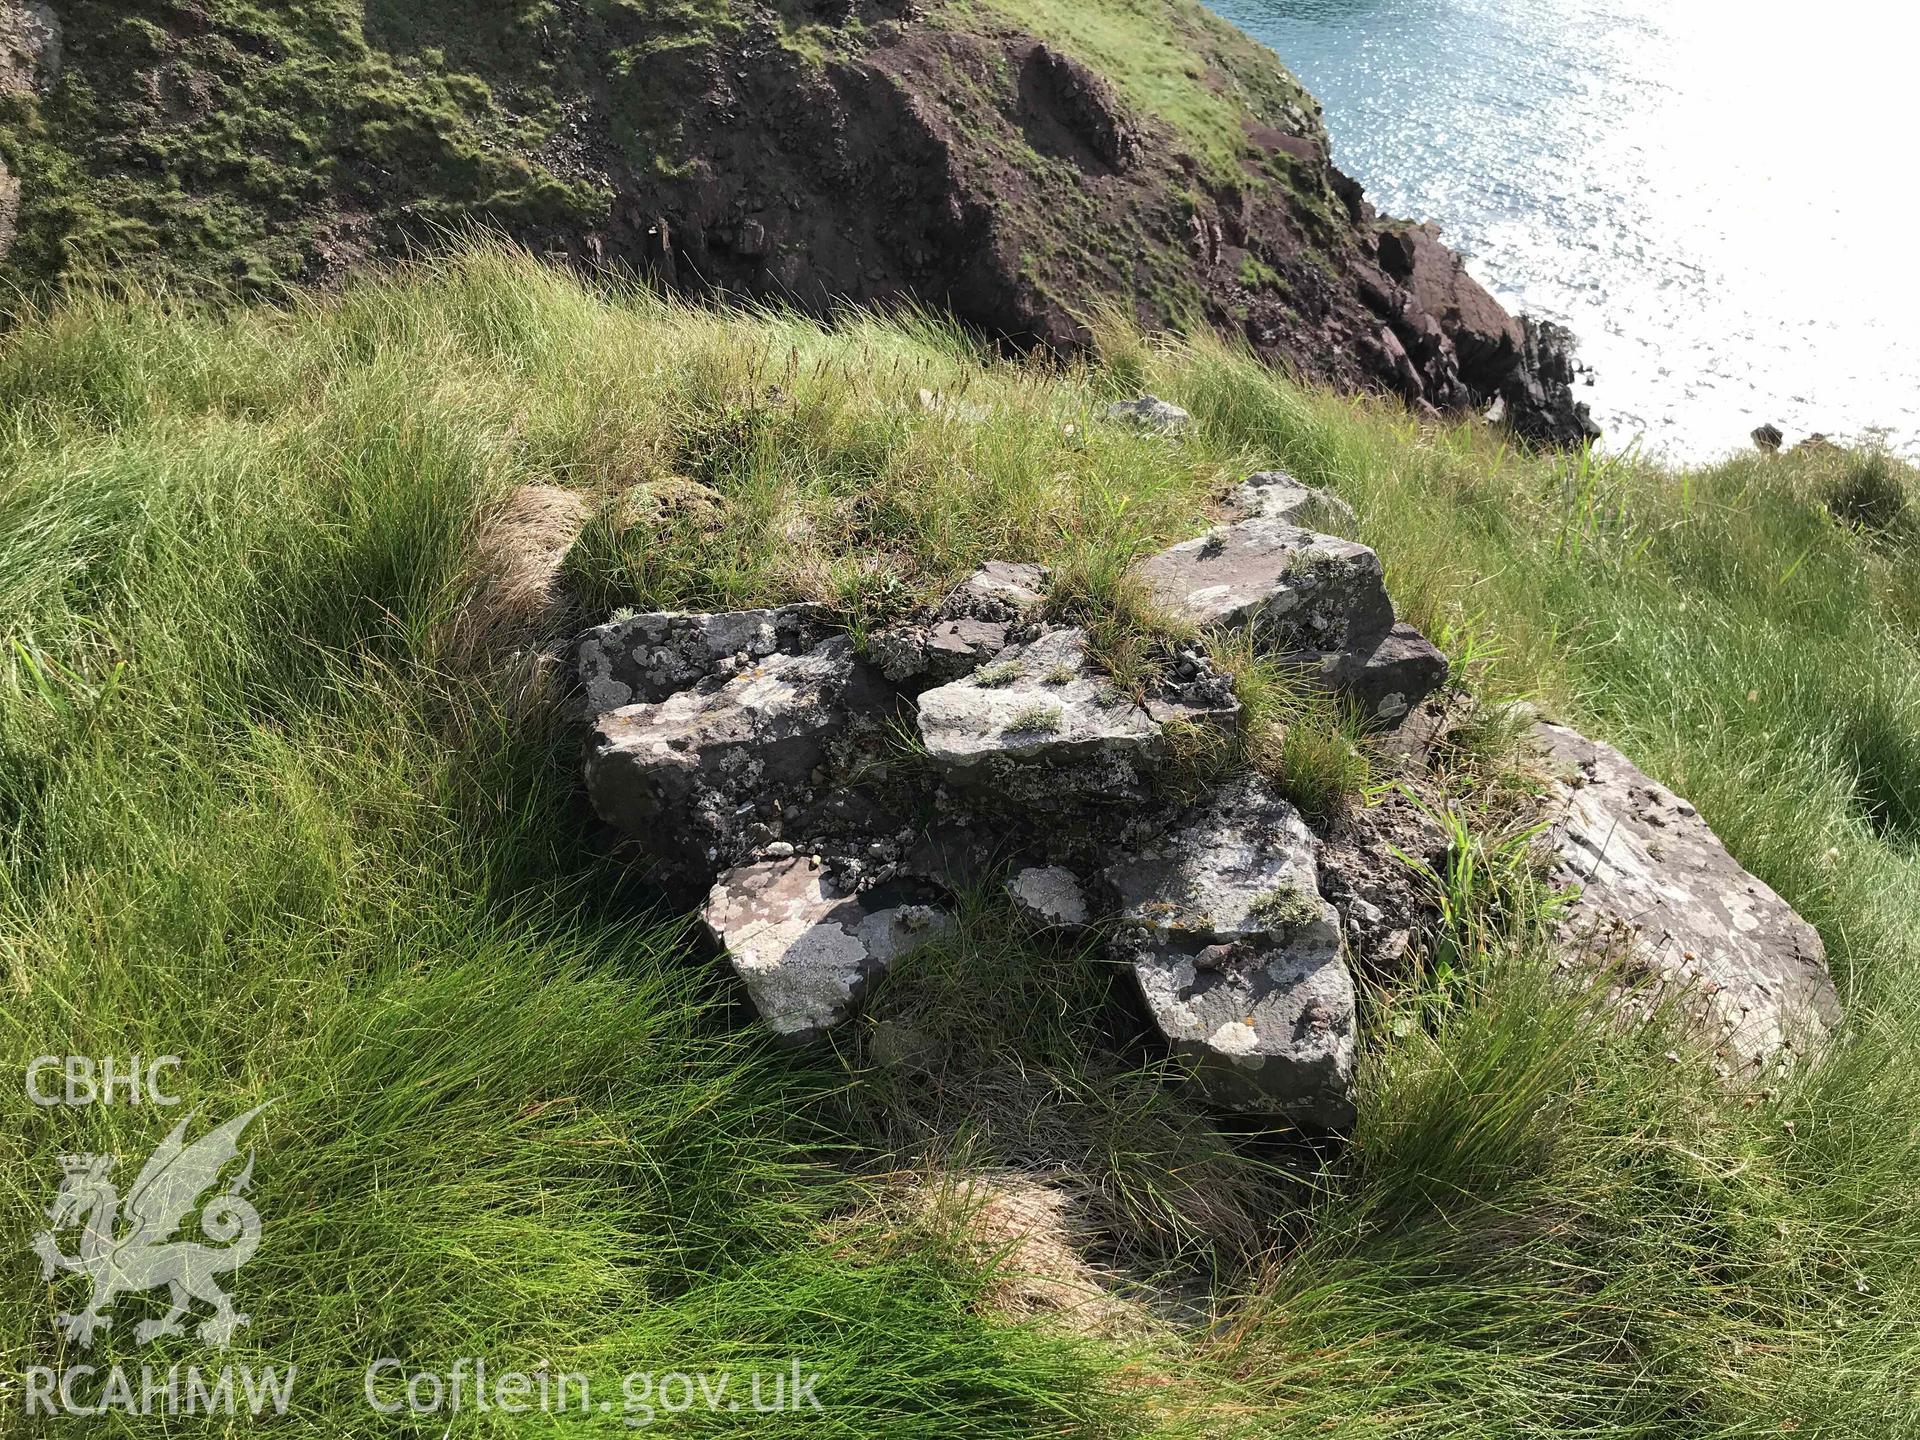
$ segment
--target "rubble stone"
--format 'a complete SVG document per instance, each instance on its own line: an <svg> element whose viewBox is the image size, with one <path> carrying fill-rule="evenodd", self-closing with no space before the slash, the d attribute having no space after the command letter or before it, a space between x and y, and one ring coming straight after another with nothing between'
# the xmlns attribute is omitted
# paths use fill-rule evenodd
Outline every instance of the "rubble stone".
<svg viewBox="0 0 1920 1440"><path fill-rule="evenodd" d="M1319 894L1313 836L1295 808L1249 776L1200 803L1154 847L1109 866L1102 876L1118 900L1121 929L1115 947L1132 965L1148 1010L1176 1052L1196 1061L1196 1077L1217 1101L1232 1108L1279 1115L1309 1125L1338 1128L1352 1123L1356 1034L1354 989L1342 956L1339 917Z"/></svg>
<svg viewBox="0 0 1920 1440"><path fill-rule="evenodd" d="M727 872L713 888L704 911L705 922L716 943L722 947L765 1024L781 1039L797 1044L810 1040L847 1019L871 982L896 959L946 931L952 918L939 908L878 889L848 894L802 859L757 863Z"/></svg>
<svg viewBox="0 0 1920 1440"><path fill-rule="evenodd" d="M1580 889L1566 928L1580 949L1612 958L1623 951L1654 984L1637 1004L1676 994L1738 1074L1750 1077L1789 1057L1811 1055L1843 1017L1818 933L1777 894L1736 862L1692 805L1643 773L1614 748L1544 721L1532 729L1533 742L1552 770L1557 816L1550 836L1557 882Z"/></svg>
<svg viewBox="0 0 1920 1440"><path fill-rule="evenodd" d="M1250 627L1263 651L1312 671L1323 684L1347 694L1370 721L1393 722L1445 681L1447 660L1411 626L1396 622L1377 555L1365 546L1270 519L1252 519L1221 527L1142 562L1136 571L1157 601L1185 620L1209 627Z"/></svg>
<svg viewBox="0 0 1920 1440"><path fill-rule="evenodd" d="M683 691L659 702L628 705L597 717L586 760L587 788L599 814L676 870L687 873L740 858L749 843L748 827L778 819L820 796L831 742L848 731L856 715L883 716L892 709L888 691L855 656L850 638L838 635L800 656L776 654L722 684Z"/></svg>
<svg viewBox="0 0 1920 1440"><path fill-rule="evenodd" d="M956 682L927 691L919 700L919 731L933 768L947 783L979 790L995 790L1018 803L1061 809L1083 800L1136 799L1145 792L1141 767L1161 749L1161 727L1093 667L1087 655L1085 631L1071 629L1052 632Z"/></svg>
<svg viewBox="0 0 1920 1440"><path fill-rule="evenodd" d="M1021 868L1009 881L1006 888L1016 910L1031 924L1046 929L1073 929L1086 925L1091 917L1088 901L1080 881L1071 871L1059 866Z"/></svg>
<svg viewBox="0 0 1920 1440"><path fill-rule="evenodd" d="M1445 656L1411 625L1397 623L1385 636L1371 646L1320 656L1318 662L1322 682L1348 697L1367 721L1392 723L1404 716L1415 704L1444 685L1451 669Z"/></svg>
<svg viewBox="0 0 1920 1440"><path fill-rule="evenodd" d="M1190 427L1191 415L1183 409L1149 394L1132 401L1114 402L1107 407L1106 416L1109 421L1130 422L1142 429L1157 433L1170 435L1182 433Z"/></svg>
<svg viewBox="0 0 1920 1440"><path fill-rule="evenodd" d="M1158 601L1185 619L1205 626L1252 626L1269 648L1278 651L1333 651L1386 634L1395 621L1377 556L1367 547L1276 521L1257 519L1220 527L1199 538L1179 544L1141 563L1137 571Z"/></svg>
<svg viewBox="0 0 1920 1440"><path fill-rule="evenodd" d="M825 610L812 604L719 613L649 612L587 630L576 644L576 668L589 719L629 704L660 702L707 679L729 673L776 654L798 655L812 648L830 632L830 619Z"/></svg>
<svg viewBox="0 0 1920 1440"><path fill-rule="evenodd" d="M1329 528L1336 531L1357 525L1358 516L1346 501L1326 490L1309 486L1283 471L1264 471L1252 474L1229 495L1229 503L1244 516L1311 528Z"/></svg>

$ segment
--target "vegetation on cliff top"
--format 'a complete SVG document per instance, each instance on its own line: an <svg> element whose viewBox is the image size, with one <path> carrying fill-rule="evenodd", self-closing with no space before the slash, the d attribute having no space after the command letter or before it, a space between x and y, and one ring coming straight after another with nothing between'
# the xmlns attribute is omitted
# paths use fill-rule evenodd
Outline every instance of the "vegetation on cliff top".
<svg viewBox="0 0 1920 1440"><path fill-rule="evenodd" d="M1249 126L1283 124L1291 134L1319 137L1318 108L1271 54L1189 0L1096 0L1072 6L938 0L910 22L883 21L852 4L837 19L796 0L507 0L449 7L410 0L296 5L285 0L72 0L61 5L64 64L49 95L0 94L0 159L23 183L17 240L0 274L30 292L77 281L280 295L288 286L332 281L363 260L443 241L447 231L478 220L536 247L588 254L585 237L619 231L617 200L731 161L708 154L684 128L716 85L735 76L738 46L771 34L793 68L776 84L798 102L832 65L860 57L909 23L935 31L1038 35L1112 84L1138 122L1154 124L1195 159L1197 177L1213 187L1287 185L1308 212L1330 215L1334 203L1318 178L1249 142ZM1019 216L1020 196L986 189L1008 212L1041 282L1062 286L1061 265L1119 274L1139 256L1151 264L1142 281L1174 318L1197 308L1197 292L1160 237L1137 233L1109 252L1076 257L1061 251L1053 213ZM938 94L997 164L1039 175L1055 164L1002 118L1018 103L1011 79L988 95ZM778 102L764 91L738 98L746 110ZM614 247L608 258L640 264L644 253ZM1097 225L1083 224L1076 244L1095 244Z"/></svg>
<svg viewBox="0 0 1920 1440"><path fill-rule="evenodd" d="M27 282L163 280L179 285L274 289L324 269L324 252L391 242L396 225L415 231L485 213L504 225L589 224L606 206L604 188L538 158L564 121L568 81L551 34L561 8L547 0L446 8L402 3L251 4L233 0L141 0L136 5L75 0L61 6L64 63L58 84L44 101L8 96L0 145L13 172L27 178L12 271Z"/></svg>
<svg viewBox="0 0 1920 1440"><path fill-rule="evenodd" d="M1895 1435L1920 1425L1920 1133L1920 601L1911 477L1875 462L1813 453L1674 474L1636 462L1519 455L1477 429L1420 428L1399 410L1314 393L1208 341L1155 344L1113 325L1098 360L1070 370L995 360L940 323L698 311L643 292L597 294L519 257L485 253L286 308L197 315L82 298L13 332L0 359L0 938L9 1054L182 1053L185 1098L221 1116L271 1097L253 1189L269 1238L235 1283L253 1318L232 1359L299 1365L298 1421L315 1433L365 1433L360 1371L372 1357L577 1370L818 1369L822 1414L754 1418L754 1433L869 1435ZM1688 794L1743 859L1821 927L1850 1011L1845 1043L1823 1067L1747 1104L1721 1100L1706 1062L1672 1035L1607 1031L1548 985L1525 935L1469 942L1443 990L1412 977L1369 994L1359 1131L1338 1154L1226 1129L1183 1100L1132 1041L1116 976L1025 936L997 901L974 903L957 939L899 968L839 1051L782 1054L728 1021L728 988L698 966L573 809L575 744L515 715L452 652L476 534L502 495L528 481L641 500L662 528L583 558L599 601L717 603L816 595L859 617L890 613L989 558L1047 560L1094 593L1131 555L1190 531L1229 482L1275 464L1350 500L1406 608L1486 699L1536 693ZM1211 1282L1217 1312L1112 1340L1011 1323L994 1310L992 1263L874 1199L899 1172L1008 1165L1047 1172L1084 1199L1109 1257L1141 1274ZM23 1258L64 1152L150 1145L140 1110L41 1111L6 1089L0 1246ZM51 1322L74 1298L21 1263L0 1291L0 1367L70 1363ZM1173 442L1100 423L1103 402L1146 387L1193 411L1193 436ZM891 1019L924 1036L929 1079L881 1063L874 1036ZM521 1434L524 1418L463 1414L474 1434ZM190 1341L143 1348L148 1363L200 1358ZM120 1328L88 1360L136 1358ZM725 1413L681 1421L694 1434L738 1428ZM1485 777L1462 758L1463 815Z"/></svg>
<svg viewBox="0 0 1920 1440"><path fill-rule="evenodd" d="M1245 131L1258 117L1299 116L1299 134L1320 134L1320 106L1270 51L1199 5L1169 4L1162 0L1104 0L1089 6L1061 0L970 0L952 8L956 16L988 10L1070 55L1113 83L1134 109L1167 123L1219 182L1244 184L1250 151Z"/></svg>

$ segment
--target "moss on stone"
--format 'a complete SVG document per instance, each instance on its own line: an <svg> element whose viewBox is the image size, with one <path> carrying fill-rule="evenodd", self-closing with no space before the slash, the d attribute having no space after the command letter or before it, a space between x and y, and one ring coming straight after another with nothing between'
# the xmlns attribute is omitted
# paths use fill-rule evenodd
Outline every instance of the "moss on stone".
<svg viewBox="0 0 1920 1440"><path fill-rule="evenodd" d="M1311 894L1298 884L1282 884L1259 895L1248 908L1254 918L1280 932L1290 931L1313 923L1322 917L1321 902L1317 894Z"/></svg>

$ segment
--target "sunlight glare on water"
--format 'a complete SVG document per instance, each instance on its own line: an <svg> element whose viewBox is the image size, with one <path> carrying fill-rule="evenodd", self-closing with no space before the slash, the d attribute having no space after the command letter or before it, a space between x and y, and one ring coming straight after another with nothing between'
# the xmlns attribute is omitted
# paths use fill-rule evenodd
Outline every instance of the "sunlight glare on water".
<svg viewBox="0 0 1920 1440"><path fill-rule="evenodd" d="M1920 456L1920 287L1905 273L1920 242L1920 202L1913 149L1920 8L1859 0L1793 6L1774 0L1211 0L1213 8L1274 48L1325 105L1336 161L1359 178L1383 213L1433 220L1508 307L1560 319L1574 328L1598 383L1583 392L1616 448L1641 435L1648 448L1678 459L1710 459L1742 445L1755 425L1778 422L1792 440L1812 430L1855 439L1882 430L1896 447Z"/></svg>

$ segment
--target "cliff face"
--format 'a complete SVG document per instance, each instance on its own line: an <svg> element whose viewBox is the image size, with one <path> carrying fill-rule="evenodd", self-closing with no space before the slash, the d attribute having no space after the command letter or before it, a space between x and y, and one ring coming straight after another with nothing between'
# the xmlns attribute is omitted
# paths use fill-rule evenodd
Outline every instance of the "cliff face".
<svg viewBox="0 0 1920 1440"><path fill-rule="evenodd" d="M1100 305L1119 305L1150 326L1209 324L1314 380L1397 392L1418 407L1451 413L1504 395L1515 423L1541 438L1568 438L1565 386L1550 396L1526 359L1540 347L1470 278L1430 230L1382 223L1332 164L1318 106L1269 52L1187 0L682 0L475 0L458 6L406 0L293 4L293 0L65 0L54 8L0 0L0 12L36 18L7 32L51 35L53 63L19 57L0 93L0 156L20 184L5 277L31 290L77 279L130 277L263 291L317 283L476 219L578 260L634 266L682 289L785 297L810 307L909 300L941 306L1013 343L1075 348Z"/></svg>

